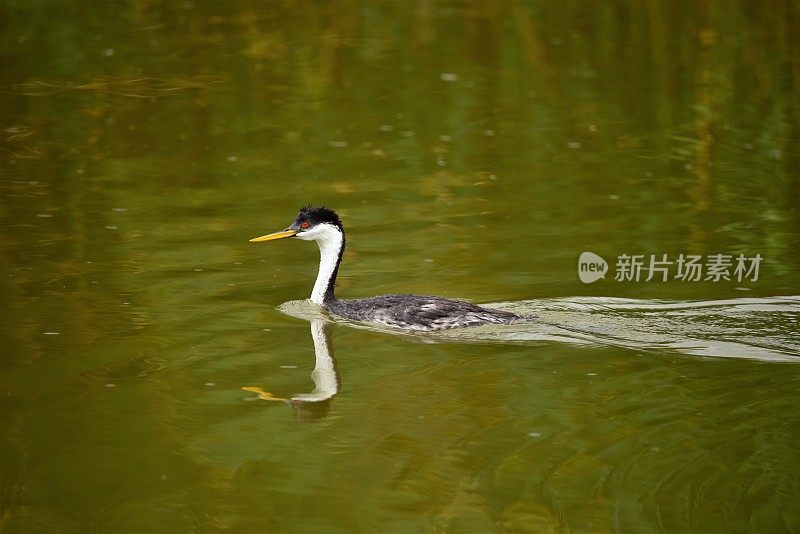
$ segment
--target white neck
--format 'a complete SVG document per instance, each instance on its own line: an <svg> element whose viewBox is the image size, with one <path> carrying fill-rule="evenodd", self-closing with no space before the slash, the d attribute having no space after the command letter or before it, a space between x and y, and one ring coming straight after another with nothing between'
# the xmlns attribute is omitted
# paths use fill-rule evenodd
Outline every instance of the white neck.
<svg viewBox="0 0 800 534"><path fill-rule="evenodd" d="M312 292L310 300L316 304L323 305L326 293L331 283L336 281L331 279L335 274L341 250L344 244L343 233L336 227L327 223L319 225L312 230L297 235L302 239L317 241L320 251L320 262L319 271Z"/></svg>

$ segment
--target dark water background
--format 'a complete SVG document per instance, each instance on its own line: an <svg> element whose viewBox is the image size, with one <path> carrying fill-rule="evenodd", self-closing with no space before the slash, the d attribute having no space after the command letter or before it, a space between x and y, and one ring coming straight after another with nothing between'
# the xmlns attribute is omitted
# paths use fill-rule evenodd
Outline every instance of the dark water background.
<svg viewBox="0 0 800 534"><path fill-rule="evenodd" d="M11 532L361 531L796 532L800 526L800 365L797 299L774 299L799 294L800 54L797 2L157 2L38 2L2 0L0 4L0 248L0 432L0 530ZM334 324L330 334L338 372L339 394L308 413L256 398L241 386L258 386L281 397L313 390L314 350L307 321L278 311L279 303L308 296L318 263L314 244L287 241L253 246L247 239L289 225L298 206L324 202L342 213L349 241L337 291L351 297L406 291L530 306L565 327L510 339L419 339ZM613 261L622 254L763 256L758 280L615 282ZM588 250L612 264L605 279L585 285L577 277L577 257Z"/></svg>

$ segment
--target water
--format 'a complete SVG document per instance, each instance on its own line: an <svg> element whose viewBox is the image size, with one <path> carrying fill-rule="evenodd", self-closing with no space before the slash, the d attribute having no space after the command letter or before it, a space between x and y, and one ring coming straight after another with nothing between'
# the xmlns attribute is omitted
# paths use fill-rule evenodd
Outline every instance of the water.
<svg viewBox="0 0 800 534"><path fill-rule="evenodd" d="M798 6L599 4L436 3L319 5L105 2L92 6L0 1L3 97L0 101L0 280L0 531L165 532L236 530L289 532L417 531L797 531L800 522L797 430L800 344L797 112L792 31ZM343 215L349 242L336 291L344 298L404 291L464 298L538 316L529 324L411 336L329 319L304 303L316 274L316 246L289 240L259 245L246 240L289 225L298 207L309 202L329 204ZM759 277L690 281L674 277L617 281L622 255L663 256L762 256ZM588 250L609 262L606 277L586 285L578 279L578 258Z"/></svg>
<svg viewBox="0 0 800 534"><path fill-rule="evenodd" d="M800 362L800 337L796 333L797 320L800 315L800 296L792 297L746 298L715 301L672 302L600 297L560 298L488 304L492 307L515 312L529 320L511 325L488 325L480 327L416 334L389 327L352 322L324 314L309 300L287 302L278 307L283 313L312 321L336 321L351 326L404 335L431 342L443 341L512 343L517 342L559 342L610 346L633 350L656 351L673 351L691 355L742 358L769 361Z"/></svg>

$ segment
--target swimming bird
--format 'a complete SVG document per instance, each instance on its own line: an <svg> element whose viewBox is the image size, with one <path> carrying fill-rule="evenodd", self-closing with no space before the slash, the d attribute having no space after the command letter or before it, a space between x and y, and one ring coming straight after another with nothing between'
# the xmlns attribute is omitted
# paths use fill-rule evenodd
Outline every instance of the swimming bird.
<svg viewBox="0 0 800 534"><path fill-rule="evenodd" d="M479 306L463 300L456 300L439 297L408 294L391 294L369 298L339 300L335 295L334 286L345 248L345 234L341 220L337 213L328 208L308 205L300 209L293 223L286 229L251 239L250 242L262 242L286 238L317 241L320 251L320 262L319 271L309 300L337 316L356 321L381 324L407 330L436 330L490 324L506 324L522 321L522 317L513 313Z"/></svg>

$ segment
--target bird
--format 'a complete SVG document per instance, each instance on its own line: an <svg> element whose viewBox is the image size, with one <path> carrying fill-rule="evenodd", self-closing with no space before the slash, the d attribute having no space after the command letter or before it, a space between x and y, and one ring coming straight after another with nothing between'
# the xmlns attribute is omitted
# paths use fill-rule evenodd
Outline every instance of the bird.
<svg viewBox="0 0 800 534"><path fill-rule="evenodd" d="M295 219L286 229L250 239L250 242L263 242L288 238L317 242L320 252L319 270L310 298L312 302L336 316L363 323L373 323L406 330L429 331L493 324L508 324L524 321L523 317L514 313L480 306L466 301L433 296L409 294L389 294L370 298L338 299L335 294L335 283L345 248L345 232L339 215L333 210L323 206L306 205L299 210Z"/></svg>

